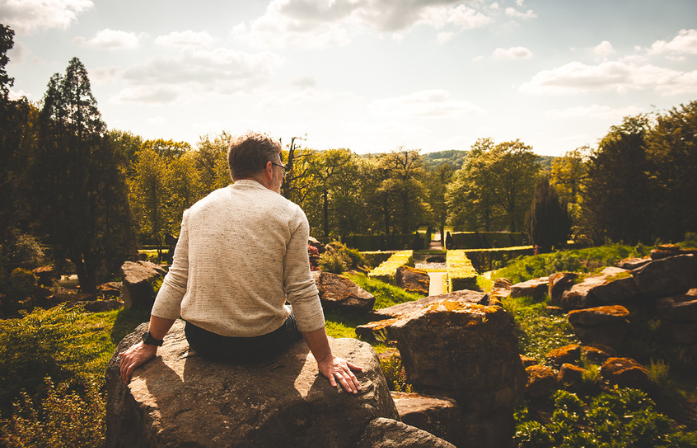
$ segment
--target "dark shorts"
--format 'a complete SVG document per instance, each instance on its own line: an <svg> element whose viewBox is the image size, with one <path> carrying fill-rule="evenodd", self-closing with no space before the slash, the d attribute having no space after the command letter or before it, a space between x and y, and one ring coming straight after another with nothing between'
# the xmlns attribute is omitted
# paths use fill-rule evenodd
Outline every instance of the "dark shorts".
<svg viewBox="0 0 697 448"><path fill-rule="evenodd" d="M292 312L281 327L270 333L255 337L226 337L208 331L186 321L185 334L190 346L203 357L219 362L242 363L254 363L267 360L279 354L294 342L302 338Z"/></svg>

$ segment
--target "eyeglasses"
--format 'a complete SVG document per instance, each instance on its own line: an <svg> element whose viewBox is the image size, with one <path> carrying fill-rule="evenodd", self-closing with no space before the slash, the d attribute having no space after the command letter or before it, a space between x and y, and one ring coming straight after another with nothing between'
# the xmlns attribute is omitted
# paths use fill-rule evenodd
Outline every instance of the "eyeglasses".
<svg viewBox="0 0 697 448"><path fill-rule="evenodd" d="M282 172L283 178L285 178L286 172L287 169L285 165L280 164L273 162L271 162L273 166L274 165L282 168Z"/></svg>

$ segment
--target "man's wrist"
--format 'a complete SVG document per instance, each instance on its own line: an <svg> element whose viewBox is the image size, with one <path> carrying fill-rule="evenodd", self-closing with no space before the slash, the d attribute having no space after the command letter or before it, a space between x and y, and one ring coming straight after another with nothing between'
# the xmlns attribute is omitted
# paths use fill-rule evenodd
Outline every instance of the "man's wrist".
<svg viewBox="0 0 697 448"><path fill-rule="evenodd" d="M143 335L142 339L144 344L149 345L155 346L157 347L162 346L163 342L163 340L155 339L157 338L153 337L149 331L146 331Z"/></svg>

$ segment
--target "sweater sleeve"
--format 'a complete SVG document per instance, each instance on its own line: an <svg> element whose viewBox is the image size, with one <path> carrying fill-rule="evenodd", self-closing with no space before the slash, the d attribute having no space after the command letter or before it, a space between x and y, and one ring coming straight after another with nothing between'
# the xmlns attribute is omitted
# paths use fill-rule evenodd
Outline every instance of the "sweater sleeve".
<svg viewBox="0 0 697 448"><path fill-rule="evenodd" d="M303 212L298 208L301 219L300 224L292 234L284 259L284 284L287 300L291 304L298 328L302 332L314 331L324 327L325 322L317 288L311 275L307 247L309 235L309 224Z"/></svg>
<svg viewBox="0 0 697 448"><path fill-rule="evenodd" d="M187 212L184 213L181 227L180 236L176 246L173 262L166 276L155 300L151 313L154 316L169 319L176 319L180 316L181 308L181 303L187 289L188 275L188 249Z"/></svg>

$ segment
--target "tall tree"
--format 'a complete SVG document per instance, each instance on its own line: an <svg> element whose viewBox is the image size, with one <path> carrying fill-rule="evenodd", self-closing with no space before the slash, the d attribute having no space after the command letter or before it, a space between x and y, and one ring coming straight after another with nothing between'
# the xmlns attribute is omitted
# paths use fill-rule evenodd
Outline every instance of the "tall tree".
<svg viewBox="0 0 697 448"><path fill-rule="evenodd" d="M656 220L657 236L666 240L681 241L687 231L692 232L697 231L697 203L695 196L697 189L697 100L658 116L656 124L647 135L647 153L657 198L661 199L654 202L655 209L651 214Z"/></svg>
<svg viewBox="0 0 697 448"><path fill-rule="evenodd" d="M231 136L227 131L223 131L219 134L215 135L208 134L200 137L196 145L196 166L199 172L200 182L204 189L203 194L207 194L214 190L225 187L232 183L227 156L227 150L230 144Z"/></svg>
<svg viewBox="0 0 697 448"><path fill-rule="evenodd" d="M538 180L535 189L535 196L531 207L526 216L526 229L533 243L538 246L542 252L548 252L554 247L559 248L565 246L570 233L572 222L565 199L560 199L555 187L550 184L550 175L543 175Z"/></svg>
<svg viewBox="0 0 697 448"><path fill-rule="evenodd" d="M167 185L168 168L166 158L161 156L158 152L151 147L144 145L138 153L137 161L134 167L134 173L130 183L130 197L138 223L140 234L157 244L159 252L164 241L165 234L169 230L167 216L167 203L169 196Z"/></svg>
<svg viewBox="0 0 697 448"><path fill-rule="evenodd" d="M603 243L606 238L631 244L641 241L648 242L653 232L650 211L652 196L646 150L646 138L649 127L649 118L643 115L624 118L622 125L611 127L609 132L601 141L597 149L591 153L588 163L587 175L582 192L582 220L585 231L596 243Z"/></svg>
<svg viewBox="0 0 697 448"><path fill-rule="evenodd" d="M94 292L99 274L106 274L106 257L123 257L133 248L127 233L131 226L130 211L126 206L115 208L114 203L128 204L119 158L114 154L116 150L106 134L106 126L102 120L92 93L86 69L79 59L72 58L64 75L56 74L50 79L39 118L39 140L33 161L32 174L37 181L33 182L35 203L36 219L49 242L57 246L59 256L66 255L74 264L83 291ZM125 245L116 252L108 243L110 238L121 241Z"/></svg>
<svg viewBox="0 0 697 448"><path fill-rule="evenodd" d="M426 173L426 179L425 183L428 193L428 199L429 205L432 211L432 216L433 222L436 226L441 227L445 226L447 222L448 212L448 206L446 199L447 186L452 182L456 171L456 167L446 162L438 166L429 168Z"/></svg>
<svg viewBox="0 0 697 448"><path fill-rule="evenodd" d="M382 183L382 187L387 192L393 192L399 199L399 206L401 210L401 232L405 234L410 232L430 212L427 203L423 200L425 189L421 180L424 174L424 162L419 150L409 150L401 147L396 150L382 155L378 166L387 173L387 177Z"/></svg>
<svg viewBox="0 0 697 448"><path fill-rule="evenodd" d="M196 153L192 151L184 153L178 158L170 162L165 179L165 188L168 198L166 202L166 230L175 234L179 231L184 211L189 208L196 202L204 196L204 187L200 180L201 174L196 168Z"/></svg>

